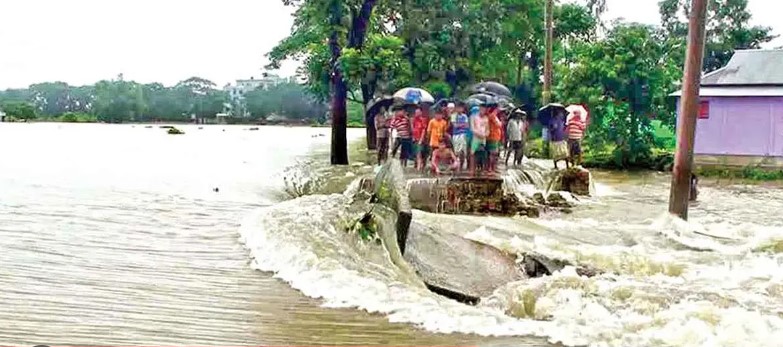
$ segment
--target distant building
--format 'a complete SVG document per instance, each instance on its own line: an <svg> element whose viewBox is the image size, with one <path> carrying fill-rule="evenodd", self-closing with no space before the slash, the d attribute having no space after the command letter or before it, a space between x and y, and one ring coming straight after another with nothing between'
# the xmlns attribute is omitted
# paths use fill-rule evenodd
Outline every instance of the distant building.
<svg viewBox="0 0 783 347"><path fill-rule="evenodd" d="M245 117L249 116L245 106L245 97L247 93L259 89L268 90L273 87L289 81L291 79L282 78L277 75L268 73L264 73L261 79L257 79L253 77L249 79L237 79L235 85L228 84L223 88L228 94L230 98L232 106L232 113L236 115L236 116Z"/></svg>
<svg viewBox="0 0 783 347"><path fill-rule="evenodd" d="M694 161L696 165L719 166L743 166L756 165L775 168L783 167L783 49L774 50L738 50L726 66L702 77L700 92L700 108L698 117L694 151ZM679 99L681 91L671 94ZM678 115L680 114L678 101Z"/></svg>
<svg viewBox="0 0 783 347"><path fill-rule="evenodd" d="M6 120L6 113L1 110L0 111L0 122L5 122Z"/></svg>

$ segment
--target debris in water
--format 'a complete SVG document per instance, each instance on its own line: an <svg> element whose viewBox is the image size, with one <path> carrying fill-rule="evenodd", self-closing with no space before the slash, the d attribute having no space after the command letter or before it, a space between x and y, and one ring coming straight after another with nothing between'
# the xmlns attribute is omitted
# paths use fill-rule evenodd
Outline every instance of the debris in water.
<svg viewBox="0 0 783 347"><path fill-rule="evenodd" d="M173 135L178 135L185 134L185 132L176 128L172 127L173 128L169 128L169 129L167 132L168 134Z"/></svg>

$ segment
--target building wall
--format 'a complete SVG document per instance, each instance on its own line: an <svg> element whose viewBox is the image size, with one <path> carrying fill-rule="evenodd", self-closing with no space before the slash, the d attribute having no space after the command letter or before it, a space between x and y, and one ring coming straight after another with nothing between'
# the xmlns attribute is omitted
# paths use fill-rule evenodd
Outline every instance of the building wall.
<svg viewBox="0 0 783 347"><path fill-rule="evenodd" d="M708 119L698 119L694 151L695 155L710 156L728 156L783 157L783 97L703 97L701 101L709 103Z"/></svg>

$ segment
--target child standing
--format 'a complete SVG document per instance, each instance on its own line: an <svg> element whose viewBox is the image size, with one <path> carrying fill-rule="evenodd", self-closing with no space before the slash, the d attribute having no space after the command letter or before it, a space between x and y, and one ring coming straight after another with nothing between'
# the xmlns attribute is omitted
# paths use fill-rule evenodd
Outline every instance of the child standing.
<svg viewBox="0 0 783 347"><path fill-rule="evenodd" d="M398 110L390 123L390 127L396 131L400 146L400 159L402 167L407 167L407 163L412 154L412 138L411 123L407 113L403 110Z"/></svg>

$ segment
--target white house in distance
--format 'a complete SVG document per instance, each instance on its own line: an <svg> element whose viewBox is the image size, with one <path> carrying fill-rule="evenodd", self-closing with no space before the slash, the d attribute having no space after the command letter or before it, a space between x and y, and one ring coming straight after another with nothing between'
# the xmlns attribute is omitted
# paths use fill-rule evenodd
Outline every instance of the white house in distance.
<svg viewBox="0 0 783 347"><path fill-rule="evenodd" d="M265 90L283 83L287 81L286 79L273 74L269 74L265 73L263 77L259 79L252 77L249 79L241 79L237 80L235 85L228 84L223 89L228 92L232 100L240 100L244 99L244 95L249 92L260 88Z"/></svg>
<svg viewBox="0 0 783 347"><path fill-rule="evenodd" d="M232 109L231 112L240 117L247 117L248 114L245 108L245 95L250 92L259 89L267 90L273 87L286 82L287 79L279 77L278 75L264 72L262 78L258 79L252 77L249 79L238 79L234 85L228 84L224 87L224 91L226 91L230 97Z"/></svg>

